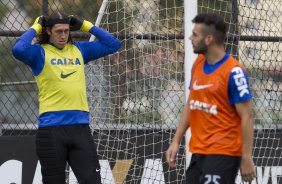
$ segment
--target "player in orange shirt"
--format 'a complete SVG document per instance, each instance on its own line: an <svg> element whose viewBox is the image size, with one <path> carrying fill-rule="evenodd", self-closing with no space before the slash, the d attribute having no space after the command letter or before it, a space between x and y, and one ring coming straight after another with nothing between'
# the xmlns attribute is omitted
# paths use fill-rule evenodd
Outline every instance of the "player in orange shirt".
<svg viewBox="0 0 282 184"><path fill-rule="evenodd" d="M176 167L174 162L176 153L178 152L180 142L187 129L190 127L192 136L189 145L189 149L192 154L191 162L186 172L186 183L191 184L234 184L239 168L241 169L242 180L250 182L255 176L254 164L252 158L253 136L253 123L252 100L246 70L238 61L225 51L224 44L227 27L223 19L219 15L213 14L199 14L192 21L195 25L190 37L194 51L198 56L192 68L192 78L190 84L190 94L182 112L179 126L173 139L166 153L166 158L170 167Z"/></svg>

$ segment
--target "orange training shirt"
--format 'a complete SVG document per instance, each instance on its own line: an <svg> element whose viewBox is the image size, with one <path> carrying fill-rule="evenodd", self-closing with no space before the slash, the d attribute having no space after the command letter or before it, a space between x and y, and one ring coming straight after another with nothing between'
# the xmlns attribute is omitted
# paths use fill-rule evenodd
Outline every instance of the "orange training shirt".
<svg viewBox="0 0 282 184"><path fill-rule="evenodd" d="M228 82L231 71L233 67L238 66L243 67L236 59L231 56L218 68L210 74L205 74L203 70L206 59L203 55L199 55L196 60L193 66L189 100L190 109L189 120L192 136L190 142L190 150L192 153L205 154L220 154L234 156L241 156L242 152L241 119L237 113L235 108L231 105L228 99Z"/></svg>

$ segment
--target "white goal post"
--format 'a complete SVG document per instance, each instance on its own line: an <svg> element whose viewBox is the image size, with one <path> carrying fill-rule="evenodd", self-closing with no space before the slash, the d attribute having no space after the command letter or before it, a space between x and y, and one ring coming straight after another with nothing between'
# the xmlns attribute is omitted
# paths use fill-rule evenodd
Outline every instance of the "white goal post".
<svg viewBox="0 0 282 184"><path fill-rule="evenodd" d="M189 94L189 85L191 78L191 72L193 63L196 58L196 54L194 54L192 45L190 39L189 41L189 37L192 33L193 26L192 19L196 16L197 12L198 2L197 0L191 0L188 2L189 1L184 1L184 22L185 28L184 26L185 36L184 42L185 58L184 62L185 70L184 68L185 74L185 97L186 101L187 101ZM189 151L188 146L191 135L191 133L190 128L186 133L185 139L186 145L186 169L189 165L191 157L191 153Z"/></svg>

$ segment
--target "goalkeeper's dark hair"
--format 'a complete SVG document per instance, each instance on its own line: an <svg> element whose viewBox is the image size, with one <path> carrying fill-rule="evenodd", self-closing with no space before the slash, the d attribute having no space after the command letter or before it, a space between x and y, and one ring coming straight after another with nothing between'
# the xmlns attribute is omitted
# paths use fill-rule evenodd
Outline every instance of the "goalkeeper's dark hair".
<svg viewBox="0 0 282 184"><path fill-rule="evenodd" d="M45 23L45 27L43 27L42 32L38 37L38 43L40 44L44 44L49 42L50 37L46 31L46 29L47 27L51 29L56 24L65 23L69 24L69 16L64 13L60 12L54 12L48 17L46 17ZM71 33L68 38L68 42L72 42L72 40Z"/></svg>
<svg viewBox="0 0 282 184"><path fill-rule="evenodd" d="M194 23L200 23L204 24L209 28L205 30L204 29L205 34L212 34L216 39L218 43L224 43L226 37L227 27L227 26L224 20L221 16L217 14L207 13L202 13L204 14L199 14L191 21Z"/></svg>

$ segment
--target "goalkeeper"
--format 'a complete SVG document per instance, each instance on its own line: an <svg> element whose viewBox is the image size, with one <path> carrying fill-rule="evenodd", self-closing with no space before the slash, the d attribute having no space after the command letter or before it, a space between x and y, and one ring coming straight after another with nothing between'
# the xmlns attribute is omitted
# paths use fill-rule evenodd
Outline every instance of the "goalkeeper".
<svg viewBox="0 0 282 184"><path fill-rule="evenodd" d="M31 28L22 35L16 42L13 47L13 55L19 60L26 64L31 68L36 80L39 91L39 118L38 129L36 137L36 151L41 164L42 179L44 184L61 184L65 183L65 173L66 161L70 165L77 179L80 184L101 184L100 167L95 146L89 125L89 111L86 92L86 83L84 69L84 65L91 61L118 51L122 43L106 31L93 25L93 24L76 16L68 16L59 12L55 12L47 18L42 16L37 18ZM81 42L73 42L69 32L79 30L93 34L99 40L92 42L87 41ZM32 44L32 39L38 35L38 44Z"/></svg>
<svg viewBox="0 0 282 184"><path fill-rule="evenodd" d="M215 14L199 14L192 20L195 24L190 37L194 51L198 56L192 68L192 76L190 84L190 94L181 115L180 124L172 141L166 153L166 158L170 167L176 167L174 160L179 147L180 142L187 129L191 126L191 139L189 145L189 150L192 154L191 162L186 172L186 179L188 184L234 184L239 168L240 168L243 181L251 182L255 176L254 165L252 158L253 138L253 123L252 98L249 87L246 71L242 65L225 50L224 44L227 27L222 17Z"/></svg>

